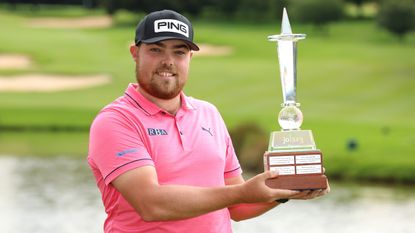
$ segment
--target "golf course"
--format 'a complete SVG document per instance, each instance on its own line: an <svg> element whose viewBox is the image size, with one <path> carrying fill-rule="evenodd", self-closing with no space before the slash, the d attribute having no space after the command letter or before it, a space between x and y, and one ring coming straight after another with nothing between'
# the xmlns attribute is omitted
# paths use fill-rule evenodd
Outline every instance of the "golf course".
<svg viewBox="0 0 415 233"><path fill-rule="evenodd" d="M297 98L304 116L303 129L311 129L318 147L323 152L324 164L328 177L344 180L404 183L415 183L415 32L410 33L402 40L378 26L375 20L345 20L329 24L324 30L291 21L293 33L304 33L308 36L298 44L297 76ZM92 121L101 108L123 94L128 83L135 82L134 63L129 53L129 46L134 40L135 23L140 19L140 15L122 13L110 19L103 11L88 11L74 7L59 10L11 11L0 7L0 57L16 59L16 64L0 65L0 154L18 156L61 156L86 157L88 152L88 129ZM280 129L277 118L282 100L281 85L275 43L267 41L267 36L280 33L280 21L260 24L253 24L233 22L212 22L194 19L195 42L201 45L201 51L193 54L189 79L184 91L187 95L209 101L219 109L230 131L248 124L254 124L266 134ZM60 26L50 22L66 21ZM260 150L254 157L263 158Z"/></svg>

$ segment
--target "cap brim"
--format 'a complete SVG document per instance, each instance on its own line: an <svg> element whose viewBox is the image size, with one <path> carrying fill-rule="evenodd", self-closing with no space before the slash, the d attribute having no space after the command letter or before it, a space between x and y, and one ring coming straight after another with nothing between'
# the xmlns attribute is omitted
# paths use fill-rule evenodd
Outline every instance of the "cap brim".
<svg viewBox="0 0 415 233"><path fill-rule="evenodd" d="M189 45L190 49L195 51L199 51L199 47L194 43L188 40L181 38L165 36L166 37L154 37L150 39L145 40L141 40L140 42L147 43L153 43L165 40L169 40L174 39L185 41L184 42Z"/></svg>

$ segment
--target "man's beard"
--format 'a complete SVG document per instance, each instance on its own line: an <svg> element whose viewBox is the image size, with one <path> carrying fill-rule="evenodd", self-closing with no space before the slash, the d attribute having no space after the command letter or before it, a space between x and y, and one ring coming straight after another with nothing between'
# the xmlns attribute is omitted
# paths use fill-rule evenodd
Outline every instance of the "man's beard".
<svg viewBox="0 0 415 233"><path fill-rule="evenodd" d="M142 88L146 93L150 94L150 95L160 99L168 100L173 98L180 94L184 86L184 83L179 83L179 78L175 75L173 80L158 80L157 77L152 76L149 81L144 81L140 79L140 75L137 66L136 71L136 78L140 88Z"/></svg>

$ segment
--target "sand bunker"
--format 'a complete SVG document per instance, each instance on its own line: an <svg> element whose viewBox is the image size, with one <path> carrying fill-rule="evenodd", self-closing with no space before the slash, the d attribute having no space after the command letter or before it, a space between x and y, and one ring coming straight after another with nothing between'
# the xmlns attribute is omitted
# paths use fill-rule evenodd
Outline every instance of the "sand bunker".
<svg viewBox="0 0 415 233"><path fill-rule="evenodd" d="M78 76L51 75L33 74L24 75L11 77L0 76L0 92L53 92L69 90L75 90L93 87L106 84L110 82L111 78L107 75Z"/></svg>
<svg viewBox="0 0 415 233"><path fill-rule="evenodd" d="M0 54L0 70L9 69L24 69L30 67L32 63L31 59L28 57L23 55L13 54Z"/></svg>
<svg viewBox="0 0 415 233"><path fill-rule="evenodd" d="M0 76L0 92L55 92L59 91L83 89L106 84L111 81L110 77L106 75L80 76L49 75L37 74L27 74L23 75L10 77L4 76ZM13 54L0 54L0 69L22 69L30 67L32 64L31 60L28 56ZM225 56L233 53L233 48L228 46L218 46L206 44L199 44L200 51L194 52L194 56Z"/></svg>
<svg viewBox="0 0 415 233"><path fill-rule="evenodd" d="M206 44L201 44L197 46L199 46L200 50L193 53L194 56L224 56L229 55L233 53L233 48L229 46L218 46Z"/></svg>
<svg viewBox="0 0 415 233"><path fill-rule="evenodd" d="M87 28L103 28L110 27L113 23L112 18L108 16L96 16L92 17L72 18L71 19L57 18L45 18L33 19L29 21L28 25L32 27L53 28L57 28L61 29L62 28L77 29L82 28L80 29Z"/></svg>

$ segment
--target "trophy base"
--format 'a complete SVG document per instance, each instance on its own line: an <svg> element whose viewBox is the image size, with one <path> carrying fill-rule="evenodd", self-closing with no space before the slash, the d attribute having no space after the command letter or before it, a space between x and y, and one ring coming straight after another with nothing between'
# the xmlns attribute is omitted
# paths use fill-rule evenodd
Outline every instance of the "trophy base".
<svg viewBox="0 0 415 233"><path fill-rule="evenodd" d="M306 190L323 189L327 188L327 177L323 174L322 155L321 150L314 150L272 151L273 152L267 151L264 155L264 166L265 170L273 170L278 172L279 174L277 178L266 180L266 185L272 188L279 189L302 190Z"/></svg>
<svg viewBox="0 0 415 233"><path fill-rule="evenodd" d="M279 177L273 179L269 179L265 181L266 185L270 187L270 188L279 189L301 190L305 190L326 189L327 187L327 177L324 175L292 175L288 176L277 176Z"/></svg>

